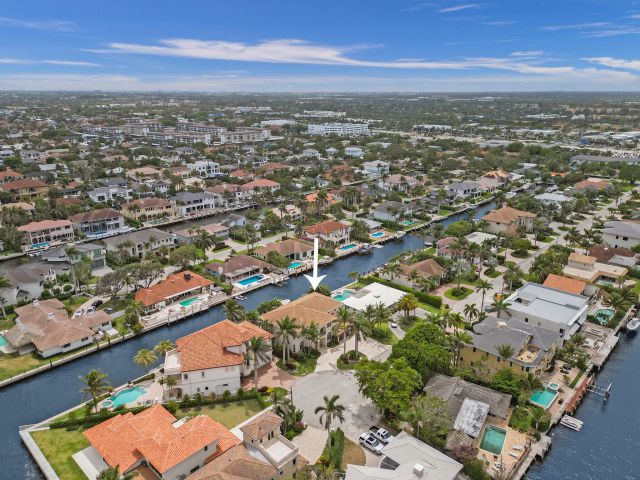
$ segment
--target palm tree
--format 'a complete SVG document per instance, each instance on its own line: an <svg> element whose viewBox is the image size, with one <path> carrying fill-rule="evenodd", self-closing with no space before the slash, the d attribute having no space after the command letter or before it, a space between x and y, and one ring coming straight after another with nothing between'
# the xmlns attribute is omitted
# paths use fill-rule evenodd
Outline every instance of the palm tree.
<svg viewBox="0 0 640 480"><path fill-rule="evenodd" d="M466 346L472 344L473 340L471 336L467 331L462 330L460 331L456 331L451 338L451 340L454 346L455 354L454 360L455 364L454 366L458 366L460 355L461 350Z"/></svg>
<svg viewBox="0 0 640 480"><path fill-rule="evenodd" d="M382 267L382 272L386 275L390 277L390 278L392 282L395 278L399 276L401 271L399 263L393 262L394 263L389 263Z"/></svg>
<svg viewBox="0 0 640 480"><path fill-rule="evenodd" d="M238 323L245 319L245 311L243 307L234 299L230 298L225 303L223 309L227 318L234 323Z"/></svg>
<svg viewBox="0 0 640 480"><path fill-rule="evenodd" d="M532 372L527 372L521 379L521 384L524 391L531 392L543 389L544 386L540 379Z"/></svg>
<svg viewBox="0 0 640 480"><path fill-rule="evenodd" d="M200 229L194 243L197 247L201 249L206 253L207 250L215 245L215 237L207 232L206 230Z"/></svg>
<svg viewBox="0 0 640 480"><path fill-rule="evenodd" d="M164 382L164 386L167 388L167 392L171 392L171 391L177 384L177 380L175 377L171 376L167 376L163 377Z"/></svg>
<svg viewBox="0 0 640 480"><path fill-rule="evenodd" d="M464 314L470 323L472 323L475 318L477 317L479 312L476 306L476 304L466 304L464 307Z"/></svg>
<svg viewBox="0 0 640 480"><path fill-rule="evenodd" d="M353 316L351 328L353 329L354 333L354 338L355 344L354 349L356 362L359 358L359 341L366 340L369 329L368 323L363 314L358 314Z"/></svg>
<svg viewBox="0 0 640 480"><path fill-rule="evenodd" d="M332 450L332 437L331 426L334 420L339 420L342 424L345 419L344 415L345 407L338 403L339 395L334 395L329 398L326 394L323 398L325 404L315 408L314 412L316 415L320 413L320 423L325 426L328 433L328 448L329 456L331 456Z"/></svg>
<svg viewBox="0 0 640 480"><path fill-rule="evenodd" d="M74 288L76 291L79 290L79 281L76 274L75 265L72 257L80 254L80 252L75 246L71 245L65 248L65 252L68 258L70 266L70 270L72 278Z"/></svg>
<svg viewBox="0 0 640 480"><path fill-rule="evenodd" d="M506 298L501 297L499 298L494 300L493 304L496 310L497 314L497 318L500 318L502 311L507 309L511 304L511 303L506 301Z"/></svg>
<svg viewBox="0 0 640 480"><path fill-rule="evenodd" d="M85 386L79 391L83 394L83 402L87 397L91 397L96 413L97 413L98 398L105 393L106 393L113 387L107 382L108 375L100 370L98 369L93 369L84 377L80 376L79 379Z"/></svg>
<svg viewBox="0 0 640 480"><path fill-rule="evenodd" d="M307 326L301 326L301 335L308 344L313 345L313 348L316 349L318 345L318 342L320 338L320 331L318 325L314 320Z"/></svg>
<svg viewBox="0 0 640 480"><path fill-rule="evenodd" d="M167 340L162 340L154 347L153 351L160 356L164 356L167 353L175 348L175 346L171 341Z"/></svg>
<svg viewBox="0 0 640 480"><path fill-rule="evenodd" d="M514 355L515 351L514 347L508 344L501 344L496 347L496 350L501 358L502 359L506 360L510 358Z"/></svg>
<svg viewBox="0 0 640 480"><path fill-rule="evenodd" d="M248 341L246 349L247 347L246 355L248 356L248 360L253 363L254 383L256 392L259 388L258 383L258 366L259 362L264 362L269 359L269 355L266 354L271 351L271 345L266 341L264 337L258 336L254 336Z"/></svg>
<svg viewBox="0 0 640 480"><path fill-rule="evenodd" d="M342 304L335 312L337 318L336 323L338 330L343 333L343 339L344 353L346 356L346 347L347 337L352 325L354 315L352 310Z"/></svg>
<svg viewBox="0 0 640 480"><path fill-rule="evenodd" d="M417 300L414 295L409 293L405 295L398 301L397 308L403 311L405 316L405 319L408 323L411 311L415 311L419 305Z"/></svg>
<svg viewBox="0 0 640 480"><path fill-rule="evenodd" d="M484 310L484 305L486 292L493 289L492 285L489 281L484 279L480 279L477 283L476 288L476 292L482 292L482 294L481 305L480 310Z"/></svg>
<svg viewBox="0 0 640 480"><path fill-rule="evenodd" d="M1 308L3 318L7 318L6 317L5 305L6 305L8 301L7 300L4 296L0 295L0 310Z"/></svg>
<svg viewBox="0 0 640 480"><path fill-rule="evenodd" d="M539 408L532 408L531 411L532 418L534 422L535 426L535 429L538 430L539 426L539 424L545 416L546 412L543 409Z"/></svg>
<svg viewBox="0 0 640 480"><path fill-rule="evenodd" d="M157 360L157 356L155 352L151 350L147 349L140 349L135 355L133 360L135 364L142 367L146 370L150 368Z"/></svg>
<svg viewBox="0 0 640 480"><path fill-rule="evenodd" d="M277 337L281 340L283 352L283 362L286 364L288 358L288 354L291 340L297 336L298 325L296 324L295 319L292 319L286 316L277 322L278 332Z"/></svg>

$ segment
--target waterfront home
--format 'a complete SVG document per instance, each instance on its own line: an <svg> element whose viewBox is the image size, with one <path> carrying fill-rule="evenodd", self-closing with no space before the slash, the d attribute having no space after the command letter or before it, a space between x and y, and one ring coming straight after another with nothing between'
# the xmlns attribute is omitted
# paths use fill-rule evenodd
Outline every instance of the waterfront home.
<svg viewBox="0 0 640 480"><path fill-rule="evenodd" d="M300 455L298 447L287 439L281 432L282 418L271 411L267 411L240 427L239 431L243 441L212 460L202 468L189 476L186 480L270 480L278 478L294 478L296 471L308 462Z"/></svg>
<svg viewBox="0 0 640 480"><path fill-rule="evenodd" d="M395 191L405 193L421 184L416 178L410 176L399 174L394 174L381 178L377 183L378 187L386 191Z"/></svg>
<svg viewBox="0 0 640 480"><path fill-rule="evenodd" d="M382 273L381 277L403 286L414 288L421 280L429 278L433 279L439 282L446 276L447 270L443 267L434 259L428 259L411 264L399 264L400 270L398 274Z"/></svg>
<svg viewBox="0 0 640 480"><path fill-rule="evenodd" d="M62 262L73 264L77 264L83 261L88 261L93 273L106 267L106 250L104 246L97 243L86 242L88 243L78 243L71 246L75 253L68 255L65 247L59 247L51 249L44 253L41 257L42 261L55 264Z"/></svg>
<svg viewBox="0 0 640 480"><path fill-rule="evenodd" d="M71 266L68 262L59 262L53 265L45 261L36 259L29 259L28 263L24 263L21 259L17 258L4 261L0 263L0 276L8 279L9 283L8 287L0 287L0 293L6 300L6 305L13 305L17 303L39 298L43 292L45 283L52 282L56 280L57 273L68 274Z"/></svg>
<svg viewBox="0 0 640 480"><path fill-rule="evenodd" d="M300 220L302 217L302 213L300 209L294 205L290 204L286 204L278 207L273 208L270 210L277 218L291 222Z"/></svg>
<svg viewBox="0 0 640 480"><path fill-rule="evenodd" d="M463 199L469 197L474 198L478 196L482 193L480 186L478 182L472 181L464 181L460 182L455 182L450 184L446 186L446 190L448 197L454 200L457 199Z"/></svg>
<svg viewBox="0 0 640 480"><path fill-rule="evenodd" d="M463 465L436 449L403 431L402 431L381 450L381 460L379 466L365 466L348 464L345 475L344 480L369 480L373 479L396 480L422 479L427 480L456 480L462 470Z"/></svg>
<svg viewBox="0 0 640 480"><path fill-rule="evenodd" d="M126 176L133 179L139 180L147 178L160 178L162 174L161 171L153 167L147 166L136 168L128 170L125 173Z"/></svg>
<svg viewBox="0 0 640 480"><path fill-rule="evenodd" d="M44 221L31 222L16 229L24 234L22 241L23 248L28 249L42 247L47 247L66 243L72 241L74 237L74 231L72 222L68 220L42 220Z"/></svg>
<svg viewBox="0 0 640 480"><path fill-rule="evenodd" d="M628 274L628 269L624 267L597 262L595 257L574 252L569 255L568 261L562 272L564 276L585 282L591 285L616 284L624 277ZM591 294L596 293L593 290Z"/></svg>
<svg viewBox="0 0 640 480"><path fill-rule="evenodd" d="M98 187L86 193L93 203L107 203L118 199L127 201L131 199L132 197L133 190L126 186L106 186L102 187Z"/></svg>
<svg viewBox="0 0 640 480"><path fill-rule="evenodd" d="M219 276L225 282L233 283L255 275L265 273L275 269L276 267L258 258L242 254L238 254L229 258L223 263L214 262L207 265L206 268L211 274Z"/></svg>
<svg viewBox="0 0 640 480"><path fill-rule="evenodd" d="M494 241L497 237L492 234L484 232L477 231L469 234L465 237L469 243L473 243L477 245L482 245L485 243Z"/></svg>
<svg viewBox="0 0 640 480"><path fill-rule="evenodd" d="M471 332L472 342L462 347L459 359L461 365L484 370L492 374L504 368L509 368L516 373L531 372L539 374L548 369L552 362L555 353L561 346L562 334L534 324L513 318L502 319L491 316L480 322L475 324ZM509 358L503 358L499 352L499 348L503 345L510 345L513 350L513 355Z"/></svg>
<svg viewBox="0 0 640 480"><path fill-rule="evenodd" d="M169 250L175 248L178 242L176 235L154 228L150 228L135 231L114 237L110 237L103 240L106 246L108 252L118 253L122 250L125 249L130 257L144 258L147 254L162 248Z"/></svg>
<svg viewBox="0 0 640 480"><path fill-rule="evenodd" d="M411 217L419 208L415 205L402 203L403 202L391 201L388 200L375 206L371 213L372 218L376 220L394 222L398 223L403 219Z"/></svg>
<svg viewBox="0 0 640 480"><path fill-rule="evenodd" d="M637 263L637 258L633 251L626 248L617 248L606 245L594 245L588 250L588 255L595 257L598 262L602 263L606 263L623 266L630 268L634 267Z"/></svg>
<svg viewBox="0 0 640 480"><path fill-rule="evenodd" d="M262 320L272 325L275 334L278 335L278 322L287 317L294 320L299 328L305 326L307 327L313 323L317 324L320 333L320 337L317 345L313 345L299 335L290 339L290 351L296 353L300 351L303 344L313 348L326 347L334 335L333 329L336 318L335 311L343 304L331 298L316 292L312 292L277 308L271 311L265 313L260 316Z"/></svg>
<svg viewBox="0 0 640 480"><path fill-rule="evenodd" d="M177 214L176 206L173 203L166 199L152 197L148 198L141 198L124 204L121 210L122 214L137 221L144 222L156 220L170 220L176 218Z"/></svg>
<svg viewBox="0 0 640 480"><path fill-rule="evenodd" d="M640 243L640 223L628 221L611 221L606 223L602 232L602 236L604 243L615 248L623 248L632 249Z"/></svg>
<svg viewBox="0 0 640 480"><path fill-rule="evenodd" d="M9 345L21 355L33 351L43 358L47 358L60 353L71 351L90 344L102 337L102 332L111 329L111 317L103 311L97 311L76 316L70 318L63 303L56 299L49 299L45 300L35 300L30 304L15 308L16 318L16 325L3 334Z"/></svg>
<svg viewBox="0 0 640 480"><path fill-rule="evenodd" d="M216 205L214 193L209 192L179 192L170 199L176 206L179 216L184 217L188 217L208 212L214 209Z"/></svg>
<svg viewBox="0 0 640 480"><path fill-rule="evenodd" d="M572 189L575 192L585 192L590 191L603 192L608 190L611 188L611 184L608 180L596 178L588 178L575 184Z"/></svg>
<svg viewBox="0 0 640 480"><path fill-rule="evenodd" d="M437 255L443 257L452 259L463 258L466 253L466 249L460 248L453 248L453 245L457 243L458 239L455 237L448 236L438 240L435 244L436 251Z"/></svg>
<svg viewBox="0 0 640 480"><path fill-rule="evenodd" d="M185 166L189 169L196 172L200 178L213 178L220 175L220 164L216 162L209 160L197 160L192 163L187 163Z"/></svg>
<svg viewBox="0 0 640 480"><path fill-rule="evenodd" d="M434 374L428 381L423 390L427 394L439 398L447 403L447 409L450 416L454 421L454 429L463 432L473 438L479 437L486 420L487 416L504 420L508 419L510 412L511 395L499 392L483 386L466 381L459 377L452 377L440 374Z"/></svg>
<svg viewBox="0 0 640 480"><path fill-rule="evenodd" d="M276 242L269 243L264 246L259 247L255 249L254 254L261 258L266 259L270 251L274 251L281 255L289 258L295 261L303 261L312 258L314 248L312 243L311 243L294 238L291 238Z"/></svg>
<svg viewBox="0 0 640 480"><path fill-rule="evenodd" d="M209 187L206 188L206 192L210 193L213 197L216 205L226 208L232 208L241 206L249 202L253 194L253 191L241 189L241 185L224 183Z"/></svg>
<svg viewBox="0 0 640 480"><path fill-rule="evenodd" d="M579 330L586 319L589 306L589 298L585 296L572 294L536 283L530 282L512 293L505 301L510 305L506 307L505 318L511 318L556 332L561 334L563 341L568 339Z"/></svg>
<svg viewBox="0 0 640 480"><path fill-rule="evenodd" d="M567 204L573 202L573 198L560 193L547 192L540 194L533 197L544 205L553 207L557 209L561 208L563 204Z"/></svg>
<svg viewBox="0 0 640 480"><path fill-rule="evenodd" d="M510 181L512 176L508 173L501 170L492 170L494 171L489 171L484 174L481 178L485 178L497 180L501 183L505 183Z"/></svg>
<svg viewBox="0 0 640 480"><path fill-rule="evenodd" d="M0 191L11 193L21 200L28 201L38 198L45 198L48 194L50 186L43 182L42 180L30 178L21 178L0 184Z"/></svg>
<svg viewBox="0 0 640 480"><path fill-rule="evenodd" d="M589 296L596 292L591 290L591 293L587 293L587 283L581 280L576 279L554 274L549 274L545 280L543 285L551 288L578 295L582 295Z"/></svg>
<svg viewBox="0 0 640 480"><path fill-rule="evenodd" d="M483 192L494 193L499 190L499 188L504 184L499 180L494 178L486 177L480 177L477 181L478 186L482 193Z"/></svg>
<svg viewBox="0 0 640 480"><path fill-rule="evenodd" d="M534 222L536 215L532 213L505 206L501 208L493 210L482 217L481 221L486 222L486 231L493 234L503 233L512 235L516 233L519 228L523 228L526 232L530 232L533 228Z"/></svg>
<svg viewBox="0 0 640 480"><path fill-rule="evenodd" d="M303 236L309 239L319 238L323 242L330 241L338 245L348 243L350 239L351 226L335 220L329 220L310 226L304 227L303 232Z"/></svg>
<svg viewBox="0 0 640 480"><path fill-rule="evenodd" d="M254 180L241 185L240 190L251 192L251 195L257 194L259 193L270 192L274 193L280 189L280 183L267 179L262 178Z"/></svg>
<svg viewBox="0 0 640 480"><path fill-rule="evenodd" d="M127 230L124 217L120 212L110 208L102 208L74 215L69 217L73 224L75 230L80 233L87 236L92 237L116 234Z"/></svg>
<svg viewBox="0 0 640 480"><path fill-rule="evenodd" d="M218 240L224 240L229 238L230 228L219 223L210 223L210 224L193 227L186 229L182 229L175 232L176 238L181 242L188 242L196 240L203 230L204 231Z"/></svg>
<svg viewBox="0 0 640 480"><path fill-rule="evenodd" d="M142 304L144 312L148 313L156 311L183 299L196 297L199 295L206 295L210 293L213 285L213 282L191 271L187 271L171 274L162 281L148 288L142 288L137 290L135 294L135 300Z"/></svg>
<svg viewBox="0 0 640 480"><path fill-rule="evenodd" d="M178 420L161 405L155 405L137 414L129 412L115 416L83 432L84 437L89 441L90 446L72 456L88 478L95 478L102 471L110 467L119 467L120 473L125 474L136 471L141 478L156 478L164 480L181 480L205 465L209 461L219 456L241 442L231 431L205 414Z"/></svg>
<svg viewBox="0 0 640 480"><path fill-rule="evenodd" d="M406 292L384 285L380 283L374 282L362 288L343 300L343 304L350 308L362 312L369 306L376 306L381 305L386 308L390 308L397 304L406 294Z"/></svg>
<svg viewBox="0 0 640 480"><path fill-rule="evenodd" d="M255 337L263 337L269 350L258 356L257 368L269 364L272 358L271 349L272 334L247 321L236 324L227 319L176 340L176 348L166 353L164 364L164 374L173 377L176 381L176 385L172 390L180 398L185 394L194 395L199 393L205 395L211 394L222 395L225 391L236 392L241 386L242 379L252 374L256 366L247 354L249 341Z"/></svg>

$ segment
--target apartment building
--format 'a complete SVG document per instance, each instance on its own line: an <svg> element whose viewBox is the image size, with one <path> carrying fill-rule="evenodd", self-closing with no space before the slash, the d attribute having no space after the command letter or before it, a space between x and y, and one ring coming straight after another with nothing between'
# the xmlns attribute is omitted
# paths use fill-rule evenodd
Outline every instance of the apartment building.
<svg viewBox="0 0 640 480"><path fill-rule="evenodd" d="M265 128L243 128L232 131L220 132L220 141L222 144L239 143L247 143L264 141L270 137L270 130Z"/></svg>
<svg viewBox="0 0 640 480"><path fill-rule="evenodd" d="M339 136L369 136L370 134L368 124L364 123L325 123L323 124L309 124L308 127L307 134L312 135L319 135L323 136L335 134Z"/></svg>

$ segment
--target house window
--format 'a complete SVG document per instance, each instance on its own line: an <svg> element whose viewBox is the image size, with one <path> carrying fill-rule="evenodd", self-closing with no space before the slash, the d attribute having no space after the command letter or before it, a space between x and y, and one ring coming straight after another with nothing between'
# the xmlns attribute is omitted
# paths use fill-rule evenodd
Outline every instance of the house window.
<svg viewBox="0 0 640 480"><path fill-rule="evenodd" d="M207 444L204 448L205 453L207 450L208 452L208 446Z"/></svg>
<svg viewBox="0 0 640 480"><path fill-rule="evenodd" d="M203 370L201 373L201 377L204 378L205 377L205 373Z"/></svg>
<svg viewBox="0 0 640 480"><path fill-rule="evenodd" d="M188 380L188 374L183 374L183 378L184 380Z"/></svg>
<svg viewBox="0 0 640 480"><path fill-rule="evenodd" d="M476 347L473 347L473 352L476 352Z"/></svg>

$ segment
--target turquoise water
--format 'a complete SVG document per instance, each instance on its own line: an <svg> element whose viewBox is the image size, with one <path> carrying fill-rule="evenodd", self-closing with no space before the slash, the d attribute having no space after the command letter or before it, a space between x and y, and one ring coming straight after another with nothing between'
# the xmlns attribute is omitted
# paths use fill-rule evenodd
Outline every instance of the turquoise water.
<svg viewBox="0 0 640 480"><path fill-rule="evenodd" d="M184 307L186 307L199 300L199 297L193 297L179 302L180 305Z"/></svg>
<svg viewBox="0 0 640 480"><path fill-rule="evenodd" d="M492 453L497 455L501 453L504 441L506 437L506 431L502 429L495 427L491 425L488 425L485 430L480 444L480 448L488 451Z"/></svg>
<svg viewBox="0 0 640 480"><path fill-rule="evenodd" d="M353 294L349 291L344 291L332 297L333 299L337 301L342 302L351 296Z"/></svg>
<svg viewBox="0 0 640 480"><path fill-rule="evenodd" d="M411 220L405 220L400 223L404 226L411 226L418 222Z"/></svg>
<svg viewBox="0 0 640 480"><path fill-rule="evenodd" d="M550 406L556 397L558 392L550 389L546 388L543 390L538 390L532 393L530 397L530 401L541 406L546 409Z"/></svg>
<svg viewBox="0 0 640 480"><path fill-rule="evenodd" d="M44 247L49 245L49 242L44 242L40 243L32 244L33 249L34 248L37 248Z"/></svg>
<svg viewBox="0 0 640 480"><path fill-rule="evenodd" d="M356 247L356 244L354 243L350 243L348 244L343 246L339 248L339 250L344 251L352 249Z"/></svg>
<svg viewBox="0 0 640 480"><path fill-rule="evenodd" d="M377 231L379 232L372 233L371 236L372 237L377 238L381 237L385 235L385 232L381 231Z"/></svg>
<svg viewBox="0 0 640 480"><path fill-rule="evenodd" d="M608 308L603 308L605 309L600 309L596 311L595 316L595 321L603 325L607 324L612 316L615 314L615 310Z"/></svg>
<svg viewBox="0 0 640 480"><path fill-rule="evenodd" d="M247 286L260 281L263 279L263 275L256 275L249 277L242 280L238 282L239 284L243 286Z"/></svg>
<svg viewBox="0 0 640 480"><path fill-rule="evenodd" d="M1 347L7 344L8 343L6 339L1 335L0 336L0 347Z"/></svg>
<svg viewBox="0 0 640 480"><path fill-rule="evenodd" d="M123 390L110 398L113 408L133 402L142 395L146 392L146 388L139 386Z"/></svg>
<svg viewBox="0 0 640 480"><path fill-rule="evenodd" d="M291 269L295 269L303 265L303 262L295 261L291 263L288 268Z"/></svg>

